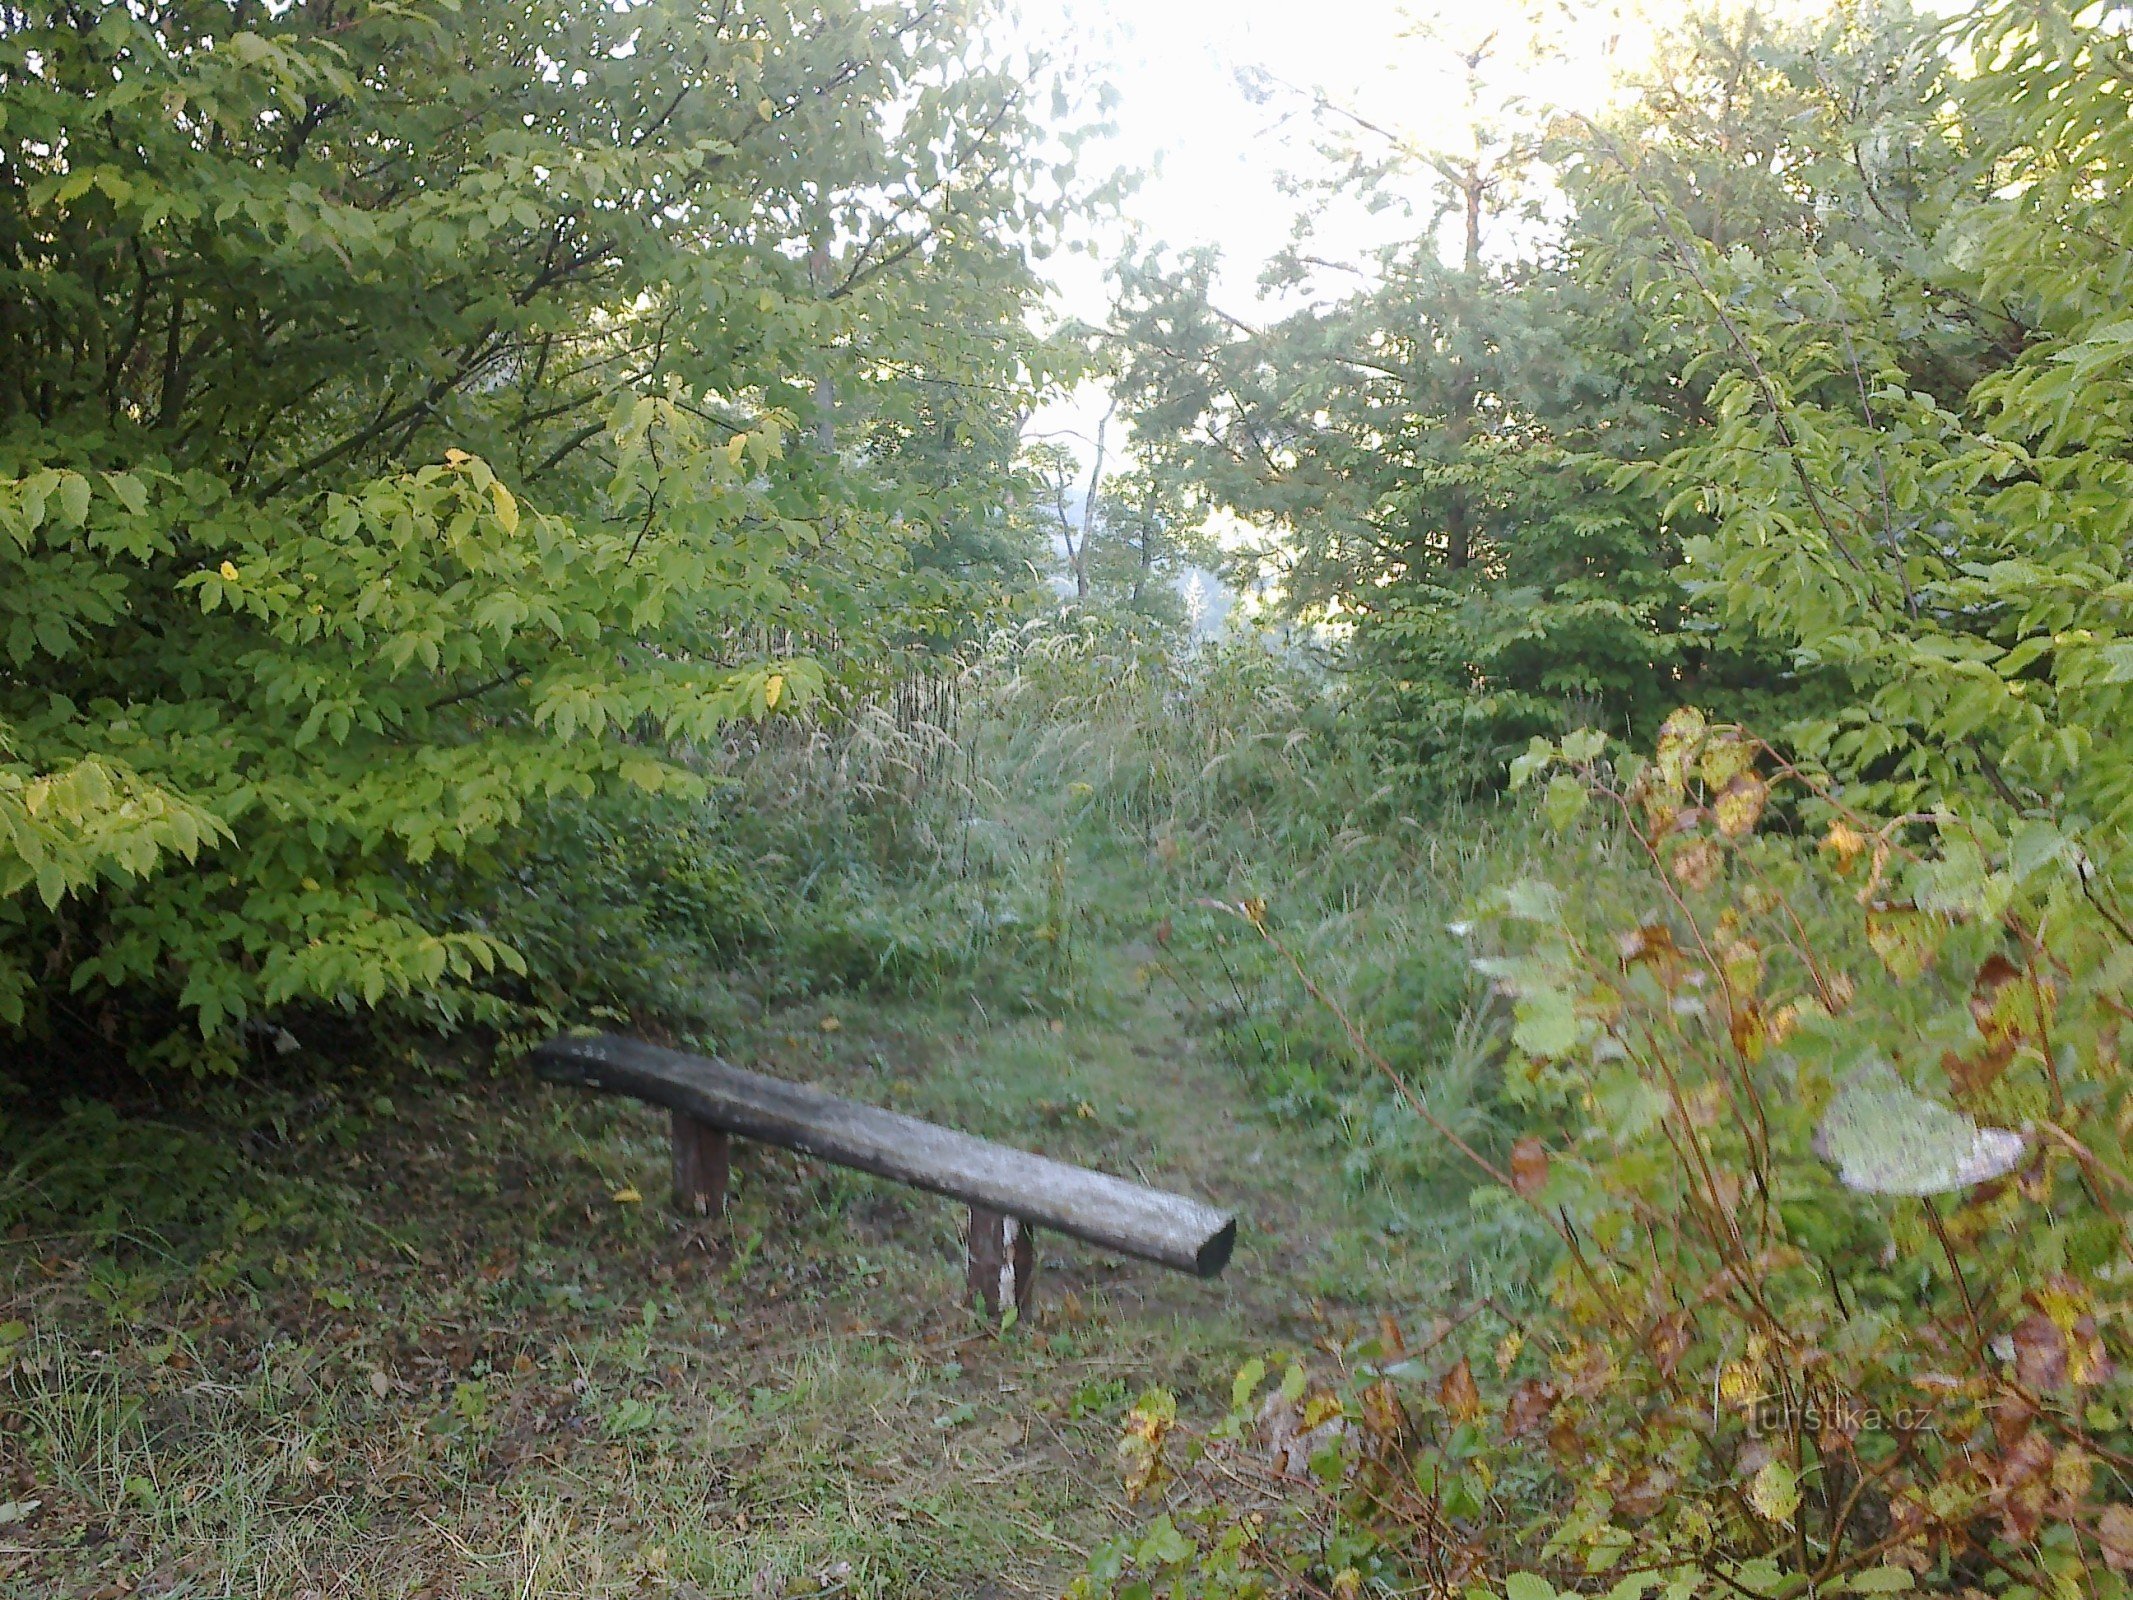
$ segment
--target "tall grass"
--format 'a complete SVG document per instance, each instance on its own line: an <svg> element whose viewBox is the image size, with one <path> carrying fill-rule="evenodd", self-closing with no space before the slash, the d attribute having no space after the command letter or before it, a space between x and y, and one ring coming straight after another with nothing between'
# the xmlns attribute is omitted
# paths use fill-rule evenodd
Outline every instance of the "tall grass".
<svg viewBox="0 0 2133 1600"><path fill-rule="evenodd" d="M1337 1141L1356 1180L1404 1185L1469 1178L1354 1054L1340 1027L1223 907L1258 899L1321 984L1338 996L1438 1117L1483 1146L1508 1142L1510 1125L1494 1110L1498 1031L1458 925L1477 892L1561 851L1521 809L1420 803L1381 777L1391 761L1349 709L1344 681L1311 656L1252 638L1193 649L1090 618L1029 625L926 679L850 706L831 721L763 728L708 758L719 796L706 824L722 850L780 880L774 967L785 985L870 988L1060 1011L1087 1001L1075 968L1082 949L1135 945L1277 1114ZM1578 870L1603 876L1617 868L1596 857Z"/></svg>

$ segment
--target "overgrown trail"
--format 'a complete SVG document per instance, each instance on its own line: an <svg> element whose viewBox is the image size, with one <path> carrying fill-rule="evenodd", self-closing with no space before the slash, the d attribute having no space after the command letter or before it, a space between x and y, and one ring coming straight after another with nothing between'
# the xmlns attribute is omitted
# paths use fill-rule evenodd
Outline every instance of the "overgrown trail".
<svg viewBox="0 0 2133 1600"><path fill-rule="evenodd" d="M956 1477L982 1490L905 1552L916 1568L946 1577L961 1565L980 1526L1011 1535L985 1570L989 1594L1055 1594L1091 1546L1120 1525L1114 1450L1120 1413L1147 1386L1173 1388L1190 1408L1227 1394L1230 1375L1246 1356L1343 1337L1385 1309L1428 1320L1436 1300L1425 1259L1403 1265L1389 1248L1388 1214L1342 1179L1339 1153L1325 1135L1275 1121L1220 1046L1207 985L1151 937L1166 908L1131 904L1144 891L1132 872L1091 866L1075 943L1076 1003L1059 1017L995 1018L980 1004L911 1005L845 1001L766 1019L760 1031L768 1069L809 1079L1010 1142L1212 1200L1240 1214L1239 1248L1225 1277L1211 1284L1040 1235L1039 1307L1031 1323L999 1335L977 1329L955 1302L960 1268L950 1207L890 1186L842 1176L824 1180L850 1196L842 1218L786 1214L764 1252L791 1249L793 1230L808 1235L808 1248L833 1251L836 1229L857 1229L854 1245L881 1274L861 1292L868 1319L921 1350L954 1350L961 1421L927 1442ZM864 1474L839 1476L839 1495L871 1500L881 1493ZM788 1164L774 1152L749 1156L759 1183ZM820 1321L803 1306L764 1311L765 1322Z"/></svg>

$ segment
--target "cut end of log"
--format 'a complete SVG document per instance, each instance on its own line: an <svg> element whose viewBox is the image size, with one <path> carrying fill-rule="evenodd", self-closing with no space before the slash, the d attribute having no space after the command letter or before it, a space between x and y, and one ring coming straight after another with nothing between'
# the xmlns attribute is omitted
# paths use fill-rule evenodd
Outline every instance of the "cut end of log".
<svg viewBox="0 0 2133 1600"><path fill-rule="evenodd" d="M1214 1279L1223 1272L1231 1258L1236 1240L1237 1223L1235 1217L1231 1217L1200 1246L1194 1261L1194 1273L1202 1279Z"/></svg>

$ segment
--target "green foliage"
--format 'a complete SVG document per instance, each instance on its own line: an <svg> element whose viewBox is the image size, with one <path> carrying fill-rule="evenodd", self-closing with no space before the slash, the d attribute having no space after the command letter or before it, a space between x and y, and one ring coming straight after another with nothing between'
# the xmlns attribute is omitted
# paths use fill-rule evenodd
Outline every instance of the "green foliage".
<svg viewBox="0 0 2133 1600"><path fill-rule="evenodd" d="M1875 786L1864 793L1890 811L1984 797L2057 816L2101 861L2115 857L2133 799L2118 618L2124 597L2122 252L2130 148L2124 130L2124 43L2100 7L1982 7L1951 39L1977 67L1955 72L1942 42L1897 12L1866 11L1833 28L1829 55L1879 67L1853 94L1835 94L1827 70L1761 47L1743 52L1742 72L1798 112L1764 139L1769 167L1802 175L1769 203L1789 224L1742 236L1719 233L1698 152L1627 135L1604 140L1584 174L1593 206L1624 221L1595 265L1623 281L1710 388L1709 425L1643 477L1710 525L1684 545L1690 589L1719 621L1843 687L1833 706L1784 706L1800 749Z"/></svg>
<svg viewBox="0 0 2133 1600"><path fill-rule="evenodd" d="M1570 706L1620 729L1663 716L1672 681L1701 657L1681 625L1674 536L1660 528L1649 493L1609 488L1605 466L1623 451L1662 444L1673 425L1651 395L1662 380L1618 322L1560 271L1441 267L1428 240L1375 263L1379 286L1260 330L1244 328L1211 305L1212 257L1135 264L1124 278L1122 388L1157 476L1275 536L1248 558L1278 573L1282 602L1293 614L1351 625L1365 711L1387 728L1390 759L1454 792L1494 785L1505 748L1559 724Z"/></svg>
<svg viewBox="0 0 2133 1600"><path fill-rule="evenodd" d="M872 651L965 628L993 579L955 554L1003 503L1018 408L1048 368L1022 316L1059 191L1032 161L1031 75L984 56L960 8L607 6L171 4L24 13L0 42L0 988L0 1025L44 1031L90 1021L148 1043L184 1019L194 1061L227 1060L237 1023L292 1003L463 1017L524 953L471 918L535 821L597 794L702 795L686 756L736 720L785 712Z"/></svg>
<svg viewBox="0 0 2133 1600"><path fill-rule="evenodd" d="M1295 1377L1286 1403L1250 1404L1246 1378L1228 1422L1198 1436L1137 1418L1128 1437L1130 1490L1162 1490L1176 1546L1119 1546L1093 1567L1088 1593L1185 1595L1476 1581L1510 1571L1510 1593L1735 1592L2048 1591L2075 1582L2102 1596L2126 1593L2131 1380L2115 1296L2132 1175L2133 1083L2121 1058L2122 1002L2133 942L2043 824L2016 831L1951 813L1879 822L1736 728L1684 711L1669 719L1653 759L1610 758L1599 735L1534 746L1520 773L1586 795L1584 808L1552 801L1567 835L1613 838L1645 868L1626 903L1542 866L1483 895L1480 970L1513 1009L1506 1087L1529 1129L1506 1152L1468 1151L1488 1180L1472 1199L1478 1216L1522 1213L1555 1241L1542 1306L1479 1299L1441 1354L1406 1360L1397 1328L1347 1350L1332 1378Z"/></svg>

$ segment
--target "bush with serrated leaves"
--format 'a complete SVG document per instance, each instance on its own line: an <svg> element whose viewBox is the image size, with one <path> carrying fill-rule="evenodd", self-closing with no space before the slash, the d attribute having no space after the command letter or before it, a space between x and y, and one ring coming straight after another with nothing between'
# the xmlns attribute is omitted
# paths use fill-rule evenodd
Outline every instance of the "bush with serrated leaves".
<svg viewBox="0 0 2133 1600"><path fill-rule="evenodd" d="M102 1036L202 1065L232 1060L241 1023L286 1006L396 1007L445 1022L492 1008L491 975L526 959L483 915L538 820L618 789L694 803L704 791L689 754L737 719L778 713L888 648L964 627L984 576L943 556L1005 500L1017 418L1048 364L1025 327L1030 247L1050 230L1057 182L1031 159L1028 80L974 47L961 9L838 2L709 13L688 4L610 5L90 3L0 20L0 971L0 1032ZM549 848L587 841L593 814L548 832Z"/></svg>

